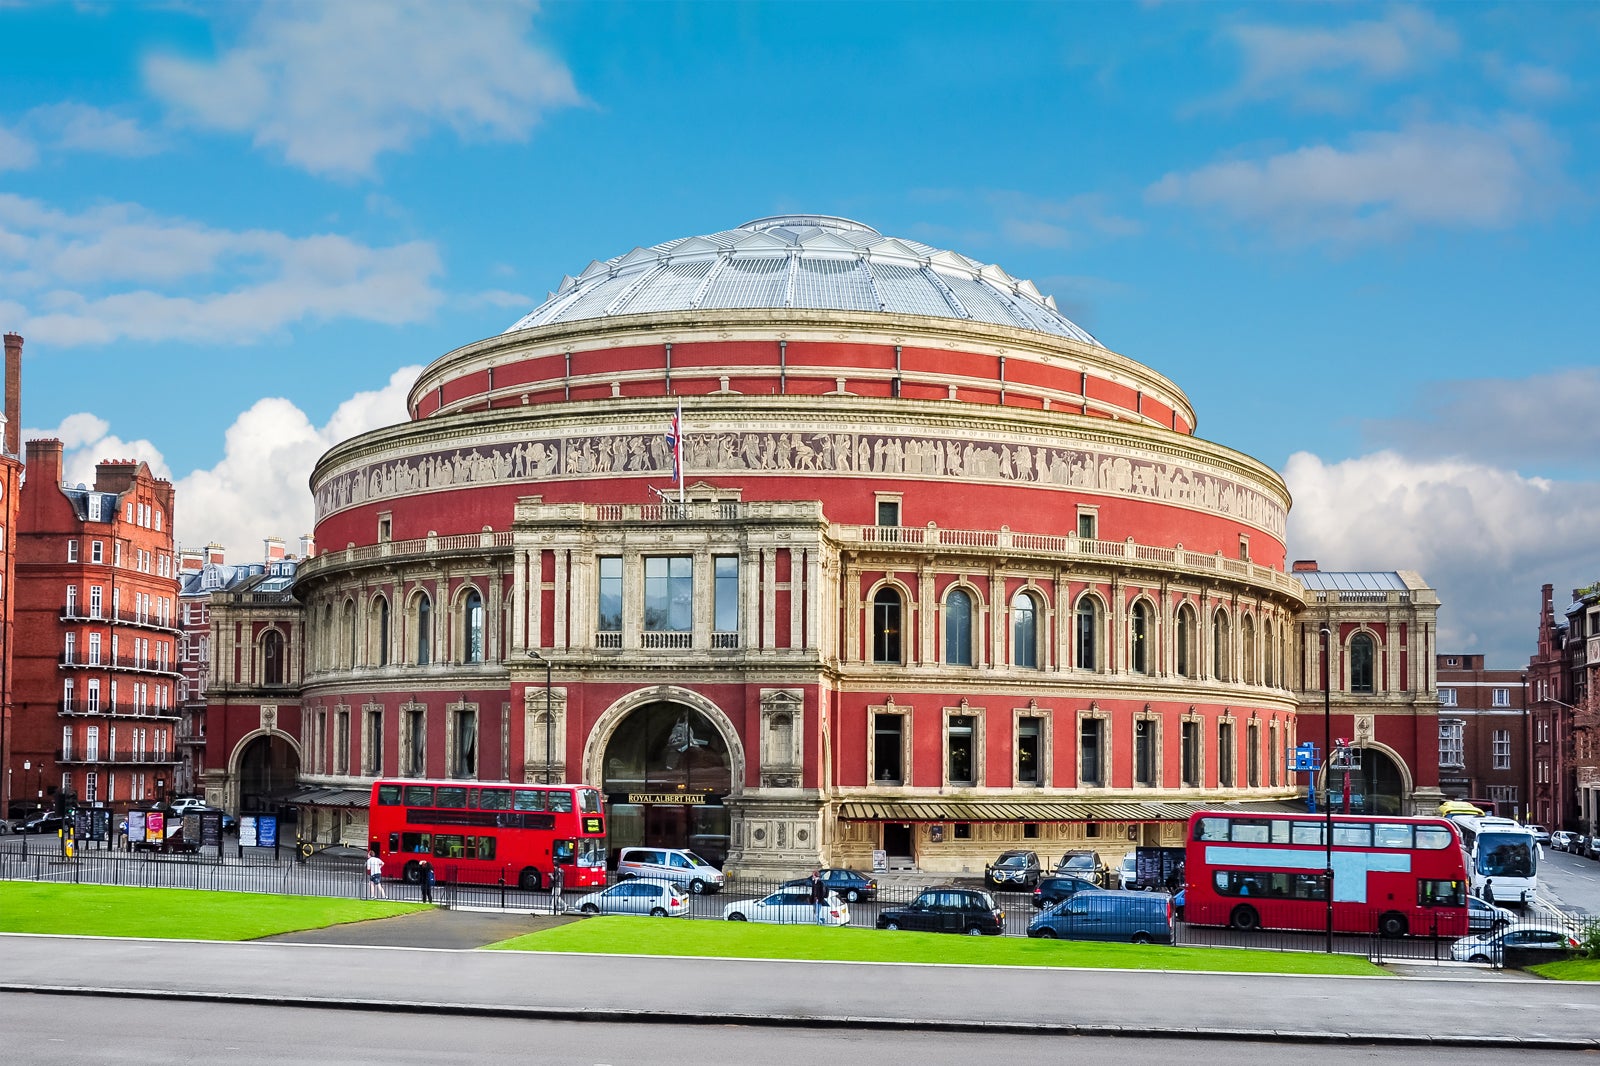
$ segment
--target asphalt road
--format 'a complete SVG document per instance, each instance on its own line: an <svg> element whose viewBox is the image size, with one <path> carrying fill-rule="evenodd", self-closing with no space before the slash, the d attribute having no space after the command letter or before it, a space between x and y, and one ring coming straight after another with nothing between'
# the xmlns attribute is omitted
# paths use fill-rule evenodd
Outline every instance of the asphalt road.
<svg viewBox="0 0 1600 1066"><path fill-rule="evenodd" d="M1181 1062L1195 1066L1282 1066L1284 1047L1268 1043L1043 1035L895 1033L735 1026L684 1027L649 1023L600 1026L574 1022L313 1010L228 1003L169 1002L154 1010L149 1002L105 999L88 1006L78 997L0 993L0 1017L6 1018L7 1062L23 1066L141 1066L152 1063L228 1063L232 1066L450 1066L508 1062L537 1066L747 1066L754 1063L870 1062L874 1066L970 1066L974 1063L1092 1062L1097 1066L1145 1066L1150 1063ZM1431 1047L1330 1046L1316 1049L1318 1066L1434 1066L1440 1054ZM1595 1056L1589 1053L1526 1049L1516 1052L1518 1066L1574 1066ZM1452 1049L1451 1066L1504 1066L1504 1049Z"/></svg>

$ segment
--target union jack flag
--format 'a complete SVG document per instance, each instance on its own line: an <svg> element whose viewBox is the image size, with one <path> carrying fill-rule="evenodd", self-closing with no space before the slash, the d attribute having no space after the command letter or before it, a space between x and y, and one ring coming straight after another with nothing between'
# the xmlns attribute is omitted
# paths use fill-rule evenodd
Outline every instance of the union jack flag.
<svg viewBox="0 0 1600 1066"><path fill-rule="evenodd" d="M673 465L673 483L681 485L683 464L682 460L683 442L681 401L677 406L666 440L668 445L671 449Z"/></svg>

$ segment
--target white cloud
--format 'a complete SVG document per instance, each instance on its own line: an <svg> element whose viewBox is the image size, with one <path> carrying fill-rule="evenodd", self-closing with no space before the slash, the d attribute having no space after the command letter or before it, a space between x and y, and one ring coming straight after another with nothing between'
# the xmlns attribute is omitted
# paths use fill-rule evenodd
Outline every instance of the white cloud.
<svg viewBox="0 0 1600 1066"><path fill-rule="evenodd" d="M1227 107L1245 100L1284 99L1304 109L1340 111L1355 104L1364 85L1393 81L1414 73L1455 52L1459 42L1453 30L1424 9L1399 6L1382 19L1351 22L1337 27L1297 27L1243 23L1225 32L1240 50L1243 67L1239 83L1209 105Z"/></svg>
<svg viewBox="0 0 1600 1066"><path fill-rule="evenodd" d="M293 546L301 534L313 532L313 504L307 481L315 462L333 445L365 431L407 420L406 395L423 368L409 365L396 370L382 388L359 393L340 404L324 425L317 427L291 400L265 397L241 413L225 433L224 457L212 468L191 471L175 481L174 535L179 546L198 547L214 541L229 549L229 558L237 562L257 561L263 537L281 536ZM110 432L110 423L94 414L80 413L68 417L54 430L25 430L23 438L56 437L64 442L66 481L93 484L95 462L103 458L143 458L158 476L172 477L161 454L149 440L125 442Z"/></svg>
<svg viewBox="0 0 1600 1066"><path fill-rule="evenodd" d="M32 140L16 130L0 127L0 171L28 169L36 163L38 156L37 149Z"/></svg>
<svg viewBox="0 0 1600 1066"><path fill-rule="evenodd" d="M133 118L100 108L70 101L35 108L27 115L27 121L39 134L41 140L59 149L127 157L150 155L160 149L156 139Z"/></svg>
<svg viewBox="0 0 1600 1066"><path fill-rule="evenodd" d="M1486 653L1491 665L1509 669L1525 662L1534 649L1540 585L1555 584L1557 595L1599 577L1593 529L1600 528L1600 483L1528 478L1489 464L1458 460L1417 460L1386 451L1332 463L1306 452L1290 456L1284 475L1295 500L1288 529L1291 558L1315 558L1324 570L1414 569L1438 591L1441 602L1438 650Z"/></svg>
<svg viewBox="0 0 1600 1066"><path fill-rule="evenodd" d="M206 61L166 55L148 57L143 70L148 88L180 118L198 127L251 135L256 145L280 150L289 163L315 173L348 177L369 175L379 153L402 150L443 126L462 136L522 142L546 111L582 102L565 65L530 40L533 3L445 4L421 0L345 0L336 4L283 3L262 5L247 25L243 40Z"/></svg>
<svg viewBox="0 0 1600 1066"><path fill-rule="evenodd" d="M1570 77L1560 69L1531 63L1509 63L1497 55L1490 55L1485 62L1485 67L1490 76L1501 82L1514 99L1530 105L1549 103L1564 99L1571 94L1573 87Z"/></svg>
<svg viewBox="0 0 1600 1066"><path fill-rule="evenodd" d="M216 229L191 220L162 217L133 204L104 204L73 215L32 199L0 193L0 285L11 299L3 305L8 317L28 338L62 347L122 340L248 344L300 322L350 318L387 323L415 322L428 316L444 299L431 280L442 270L433 244L418 241L387 247L370 246L336 234L296 237L275 231Z"/></svg>
<svg viewBox="0 0 1600 1066"><path fill-rule="evenodd" d="M1582 367L1512 379L1493 378L1435 382L1419 399L1415 408L1402 418L1368 421L1363 427L1368 437L1412 455L1473 457L1497 463L1533 463L1576 466L1600 472L1600 421L1593 416L1600 407L1600 368Z"/></svg>
<svg viewBox="0 0 1600 1066"><path fill-rule="evenodd" d="M1317 144L1257 160L1217 162L1188 173L1169 173L1146 190L1152 202L1183 204L1213 211L1250 226L1260 226L1291 243L1324 240L1340 242L1393 239L1420 227L1504 228L1534 210L1542 194L1558 192L1561 182L1555 168L1561 150L1541 124L1525 118L1507 117L1485 125L1417 123L1402 130L1357 133L1346 148Z"/></svg>

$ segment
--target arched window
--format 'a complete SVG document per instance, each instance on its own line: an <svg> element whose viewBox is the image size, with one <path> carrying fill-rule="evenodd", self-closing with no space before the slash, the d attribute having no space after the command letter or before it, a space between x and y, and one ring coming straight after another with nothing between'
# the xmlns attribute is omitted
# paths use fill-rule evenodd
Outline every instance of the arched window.
<svg viewBox="0 0 1600 1066"><path fill-rule="evenodd" d="M1360 694L1370 694L1375 691L1374 680L1375 642L1369 634L1359 632L1351 639L1349 647L1350 661L1350 692Z"/></svg>
<svg viewBox="0 0 1600 1066"><path fill-rule="evenodd" d="M314 646L317 650L318 666L324 670L333 668L336 664L338 641L335 625L334 604L326 603L323 613L323 623Z"/></svg>
<svg viewBox="0 0 1600 1066"><path fill-rule="evenodd" d="M1262 650L1263 684L1273 688L1276 684L1275 657L1275 637L1273 624L1270 618L1263 621L1262 630L1263 646Z"/></svg>
<svg viewBox="0 0 1600 1066"><path fill-rule="evenodd" d="M344 617L346 644L346 667L354 667L358 663L357 653L358 635L357 616L355 603L353 599L346 601Z"/></svg>
<svg viewBox="0 0 1600 1066"><path fill-rule="evenodd" d="M944 618L945 651L944 660L947 664L969 666L973 664L972 642L972 597L962 589L955 589L948 594L945 605Z"/></svg>
<svg viewBox="0 0 1600 1066"><path fill-rule="evenodd" d="M415 632L416 636L415 661L417 665L428 665L431 661L431 600L425 593L417 597L415 610L416 614Z"/></svg>
<svg viewBox="0 0 1600 1066"><path fill-rule="evenodd" d="M1194 612L1189 604L1183 604L1178 609L1176 623L1176 671L1178 675L1189 678L1195 677L1195 655L1194 651L1195 627Z"/></svg>
<svg viewBox="0 0 1600 1066"><path fill-rule="evenodd" d="M1213 677L1219 680L1230 680L1230 668L1231 646L1229 623L1227 615L1219 610L1214 617L1213 638Z"/></svg>
<svg viewBox="0 0 1600 1066"><path fill-rule="evenodd" d="M1133 673L1149 674L1149 611L1146 604L1141 601L1134 604L1130 616L1129 666Z"/></svg>
<svg viewBox="0 0 1600 1066"><path fill-rule="evenodd" d="M1253 618L1246 616L1241 621L1241 649L1243 660L1241 679L1250 684L1259 684L1258 665L1256 654L1255 631Z"/></svg>
<svg viewBox="0 0 1600 1066"><path fill-rule="evenodd" d="M883 587L873 597L873 661L879 663L900 663L902 659L901 632L902 617L902 602L900 596L893 588Z"/></svg>
<svg viewBox="0 0 1600 1066"><path fill-rule="evenodd" d="M463 600L463 661L469 663L481 663L485 661L484 635L484 614L482 598L476 589L470 589Z"/></svg>
<svg viewBox="0 0 1600 1066"><path fill-rule="evenodd" d="M376 666L387 666L389 662L389 647L390 625L389 607L386 597L379 596L374 599L373 608L373 627L376 646L371 661Z"/></svg>
<svg viewBox="0 0 1600 1066"><path fill-rule="evenodd" d="M1098 626L1099 614L1097 601L1091 596L1086 595L1080 598L1075 615L1075 664L1079 669L1092 670L1099 670Z"/></svg>
<svg viewBox="0 0 1600 1066"><path fill-rule="evenodd" d="M263 678L266 685L284 685L284 652L282 635L276 630L269 630L264 636L262 645L263 665Z"/></svg>
<svg viewBox="0 0 1600 1066"><path fill-rule="evenodd" d="M1014 597L1011 605L1012 617L1012 661L1015 666L1027 668L1037 668L1039 660L1038 651L1038 610L1034 595L1020 590Z"/></svg>

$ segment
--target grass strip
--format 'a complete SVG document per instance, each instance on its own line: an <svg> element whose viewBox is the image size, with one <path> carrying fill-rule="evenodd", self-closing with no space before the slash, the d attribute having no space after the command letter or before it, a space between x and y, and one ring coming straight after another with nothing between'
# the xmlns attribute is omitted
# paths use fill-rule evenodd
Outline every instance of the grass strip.
<svg viewBox="0 0 1600 1066"><path fill-rule="evenodd" d="M0 881L0 932L223 941L244 941L272 935L404 914L425 909L423 904L331 897L315 897L199 890Z"/></svg>
<svg viewBox="0 0 1600 1066"><path fill-rule="evenodd" d="M1600 958L1574 958L1566 960L1541 964L1529 967L1529 971L1545 978L1567 981L1600 981Z"/></svg>
<svg viewBox="0 0 1600 1066"><path fill-rule="evenodd" d="M489 945L488 950L508 950L831 961L859 961L1166 970L1202 970L1334 975L1380 975L1387 972L1360 957L1298 952L1273 952L1243 949L1148 946L1003 937L974 937L912 932L609 916L592 918Z"/></svg>

